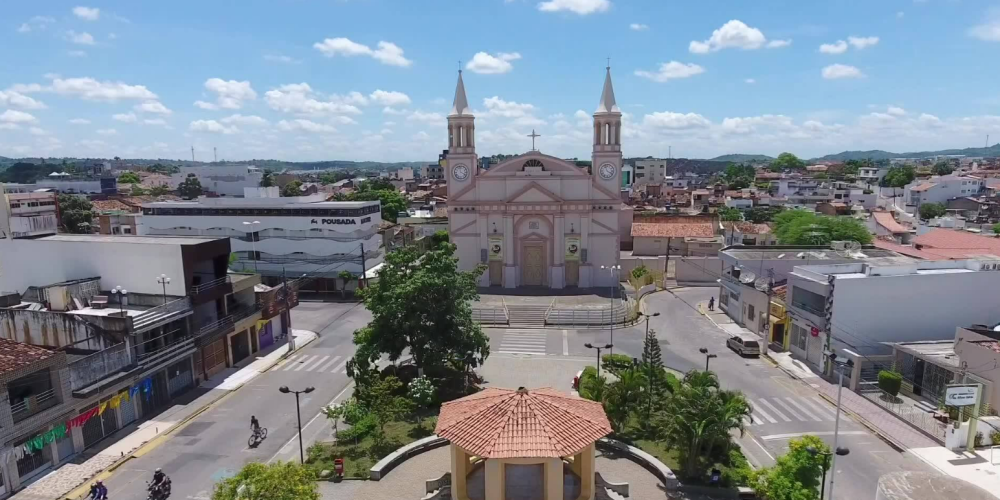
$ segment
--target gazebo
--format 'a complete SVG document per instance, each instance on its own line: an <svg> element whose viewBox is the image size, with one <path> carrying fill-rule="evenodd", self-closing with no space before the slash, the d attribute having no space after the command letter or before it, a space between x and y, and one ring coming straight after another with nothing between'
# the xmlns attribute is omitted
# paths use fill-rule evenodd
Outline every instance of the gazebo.
<svg viewBox="0 0 1000 500"><path fill-rule="evenodd" d="M435 433L451 442L451 496L455 500L593 500L595 493L595 442L611 432L611 427L601 404L548 388L529 390L522 387L516 390L492 388L442 405Z"/></svg>

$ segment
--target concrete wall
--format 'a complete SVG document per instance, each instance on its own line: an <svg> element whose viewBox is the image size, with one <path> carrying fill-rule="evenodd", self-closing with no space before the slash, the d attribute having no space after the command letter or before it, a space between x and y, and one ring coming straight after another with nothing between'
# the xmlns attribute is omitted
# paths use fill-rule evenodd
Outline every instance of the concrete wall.
<svg viewBox="0 0 1000 500"><path fill-rule="evenodd" d="M71 345L75 348L93 350L100 350L111 346L114 342L94 337L94 331L81 321L68 314L42 311L32 311L16 309L0 309L0 337L28 344L55 347L63 347ZM107 318L121 323L121 318ZM97 320L102 318L87 318Z"/></svg>
<svg viewBox="0 0 1000 500"><path fill-rule="evenodd" d="M680 257L672 259L675 264L675 276L677 283L690 286L718 286L717 282L722 271L722 261L717 257Z"/></svg>
<svg viewBox="0 0 1000 500"><path fill-rule="evenodd" d="M976 341L993 339L964 328L956 328L955 341L955 351L961 361L966 363L970 368L970 375L980 377L991 382L991 387L986 388L987 393L984 401L990 403L994 408L1000 404L1000 370L992 369L1000 359L1000 354L984 346L972 343Z"/></svg>

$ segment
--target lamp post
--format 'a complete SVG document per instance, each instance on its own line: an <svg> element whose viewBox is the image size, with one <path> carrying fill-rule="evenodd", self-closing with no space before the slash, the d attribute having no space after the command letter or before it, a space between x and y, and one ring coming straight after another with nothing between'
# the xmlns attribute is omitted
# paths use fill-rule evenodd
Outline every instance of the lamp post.
<svg viewBox="0 0 1000 500"><path fill-rule="evenodd" d="M648 335L649 329L649 321L651 317L656 317L660 315L662 313L656 312L655 312L651 314L647 314L640 312L639 315L645 317L645 331L646 335Z"/></svg>
<svg viewBox="0 0 1000 500"><path fill-rule="evenodd" d="M256 220L251 222L244 221L242 224L249 227L250 231L249 233L251 238L253 252L253 256L255 273L258 273L257 262L257 256L255 247L255 243L257 236L254 232L253 226L261 224L261 222Z"/></svg>
<svg viewBox="0 0 1000 500"><path fill-rule="evenodd" d="M162 274L157 278L157 282L161 284L163 288L163 303L165 304L167 303L166 290L166 285L170 283L171 279L164 274Z"/></svg>
<svg viewBox="0 0 1000 500"><path fill-rule="evenodd" d="M615 271L620 269L620 265L603 266L602 264L601 269L609 269L612 280L611 287L611 304L609 324L610 328L610 345L613 346L614 338L613 340L614 320L614 304L615 289L619 283L615 278ZM613 348L610 349L610 354L613 354Z"/></svg>
<svg viewBox="0 0 1000 500"><path fill-rule="evenodd" d="M607 344L603 346L595 346L590 343L586 343L585 347L592 349L596 349L597 353L597 375L599 379L600 377L601 353L602 349L610 349L614 348L612 344Z"/></svg>
<svg viewBox="0 0 1000 500"><path fill-rule="evenodd" d="M814 447L809 447L805 450L813 456L823 456L822 470L823 472L823 477L821 485L821 494L819 498L820 500L824 500L825 492L826 474L830 467L831 463L831 456L834 460L836 456L845 456L849 454L849 449L846 447L837 447L834 453L826 452L820 452ZM831 500L832 498L833 489L831 480Z"/></svg>
<svg viewBox="0 0 1000 500"><path fill-rule="evenodd" d="M707 348L701 347L703 348L699 348L699 352L705 355L706 357L705 372L709 371L709 365L710 359L719 357L715 354L710 354Z"/></svg>
<svg viewBox="0 0 1000 500"><path fill-rule="evenodd" d="M300 446L300 462L304 465L304 451L302 437L302 431L301 416L299 402L299 394L307 394L314 391L314 387L307 387L301 391L295 391L291 390L286 386L281 386L278 391L285 394L294 393L296 400L296 407L298 427L298 438Z"/></svg>
<svg viewBox="0 0 1000 500"><path fill-rule="evenodd" d="M119 286L117 286L111 290L111 293L118 297L118 300L120 308L120 313L123 318L124 316L123 303L127 295L127 290Z"/></svg>
<svg viewBox="0 0 1000 500"><path fill-rule="evenodd" d="M841 411L841 396L843 385L844 369L853 367L853 360L849 359L845 361L837 361L837 355L833 352L827 351L827 355L831 364L838 368L839 377L837 398L835 424L834 435L834 448L837 449L839 455L839 419ZM836 454L831 457L831 462L830 466L834 471L830 478L830 497L832 500L834 491Z"/></svg>

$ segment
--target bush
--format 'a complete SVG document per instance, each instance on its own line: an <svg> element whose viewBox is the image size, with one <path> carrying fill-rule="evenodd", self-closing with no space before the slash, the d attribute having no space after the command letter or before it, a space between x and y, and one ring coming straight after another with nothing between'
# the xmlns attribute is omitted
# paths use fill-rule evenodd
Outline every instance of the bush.
<svg viewBox="0 0 1000 500"><path fill-rule="evenodd" d="M640 265L631 271L631 276L637 279L641 278L646 275L650 271L644 265Z"/></svg>
<svg viewBox="0 0 1000 500"><path fill-rule="evenodd" d="M602 356L602 368L616 375L622 371L631 369L633 362L633 358L627 355L621 354L606 354Z"/></svg>
<svg viewBox="0 0 1000 500"><path fill-rule="evenodd" d="M920 205L919 210L920 219L931 219L945 215L947 211L945 205L940 203L927 203Z"/></svg>
<svg viewBox="0 0 1000 500"><path fill-rule="evenodd" d="M991 444L995 446L1000 446L1000 430L993 430L990 434Z"/></svg>
<svg viewBox="0 0 1000 500"><path fill-rule="evenodd" d="M900 373L886 370L881 370L878 375L878 384L879 388L894 397L898 395L902 384L902 377Z"/></svg>
<svg viewBox="0 0 1000 500"><path fill-rule="evenodd" d="M974 438L974 448L978 448L983 446L984 436L982 432L980 431L981 432L977 432Z"/></svg>

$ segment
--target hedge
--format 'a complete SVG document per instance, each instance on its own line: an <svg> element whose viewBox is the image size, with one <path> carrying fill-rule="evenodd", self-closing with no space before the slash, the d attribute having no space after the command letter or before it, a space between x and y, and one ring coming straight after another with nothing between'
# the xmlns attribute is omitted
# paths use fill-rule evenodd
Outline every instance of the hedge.
<svg viewBox="0 0 1000 500"><path fill-rule="evenodd" d="M902 377L900 373L886 370L881 370L878 375L878 384L879 388L893 396L897 396L900 390L902 383Z"/></svg>

